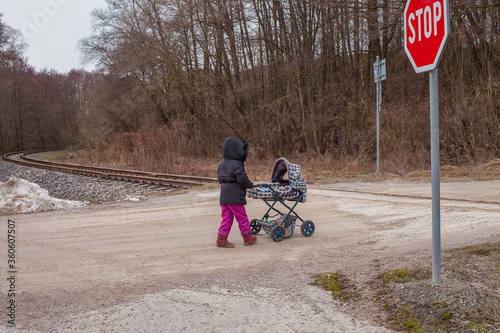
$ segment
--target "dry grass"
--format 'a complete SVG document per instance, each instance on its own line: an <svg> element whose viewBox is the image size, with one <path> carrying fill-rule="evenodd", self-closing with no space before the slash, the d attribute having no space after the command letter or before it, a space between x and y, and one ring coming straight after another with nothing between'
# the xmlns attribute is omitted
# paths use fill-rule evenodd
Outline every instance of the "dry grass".
<svg viewBox="0 0 500 333"><path fill-rule="evenodd" d="M217 168L222 158L222 143L215 145L205 142L203 136L193 136L189 127L183 122L176 122L168 126L144 128L137 132L119 133L113 135L105 142L96 148L80 150L70 156L73 161L85 164L124 168L153 172L196 175L215 178ZM427 161L429 153L424 154L425 149L417 149L411 153L404 153L405 149L382 157L380 163L380 173L376 173L376 161L370 154L350 155L335 155L297 154L285 156L290 162L301 165L304 178L310 183L329 181L347 182L352 181L365 181L374 182L397 178L403 178L411 180L431 180L430 165ZM467 178L480 180L500 179L500 159L487 160L485 156L481 161L464 166L456 166L442 158L441 179ZM246 168L250 179L258 181L270 181L271 168L277 157L261 147L250 144L250 149Z"/></svg>
<svg viewBox="0 0 500 333"><path fill-rule="evenodd" d="M498 240L488 243L443 251L442 272L442 284L435 285L431 282L432 274L428 257L415 257L412 261L399 262L377 260L381 273L368 280L360 279L357 273L336 272L313 275L311 284L319 286L332 292L333 298L340 301L341 309L369 318L390 329L407 332L450 332L491 333L500 332L500 292L500 244Z"/></svg>
<svg viewBox="0 0 500 333"><path fill-rule="evenodd" d="M438 286L432 285L430 279L431 271L427 268L420 268L408 270L402 269L384 273L373 285L379 292L380 297L377 304L387 310L389 327L408 332L498 332L500 328L500 311L497 306L500 302L500 243L490 243L443 252L443 283Z"/></svg>
<svg viewBox="0 0 500 333"><path fill-rule="evenodd" d="M458 166L446 165L440 167L441 178L445 179L463 179L488 180L499 179L500 173L500 159L495 159L488 162L476 165L464 166ZM422 171L416 171L408 173L406 177L410 179L419 179L426 178L430 179L431 174L430 170L426 170Z"/></svg>
<svg viewBox="0 0 500 333"><path fill-rule="evenodd" d="M176 152L178 147L166 147L157 150L145 147L152 141L144 138L133 146L126 142L128 135L124 135L125 139L120 145L116 142L101 150L81 150L62 157L79 163L165 173L196 175L208 177L216 177L216 171L222 157L193 157ZM376 173L376 163L372 161L361 161L348 157L341 159L331 156L320 156L294 155L285 157L291 162L301 165L304 178L310 183L333 182L352 182L356 181L377 182L393 179L422 180L431 180L431 169L420 169L405 171L385 171L381 165L381 173ZM463 166L443 165L440 169L442 181L461 179L482 180L500 179L500 159L495 159L488 162L475 165ZM275 157L264 156L255 151L258 149L251 149L246 166L247 173L252 180L259 181L270 181L271 172ZM155 138L156 144L159 139Z"/></svg>

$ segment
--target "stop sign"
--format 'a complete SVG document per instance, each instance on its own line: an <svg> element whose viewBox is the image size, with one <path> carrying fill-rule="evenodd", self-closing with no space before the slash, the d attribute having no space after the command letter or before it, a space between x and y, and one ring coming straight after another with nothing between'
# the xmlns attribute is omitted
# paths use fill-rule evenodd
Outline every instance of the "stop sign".
<svg viewBox="0 0 500 333"><path fill-rule="evenodd" d="M434 70L438 64L449 34L449 0L408 0L404 12L404 20L405 50L414 68L417 73Z"/></svg>

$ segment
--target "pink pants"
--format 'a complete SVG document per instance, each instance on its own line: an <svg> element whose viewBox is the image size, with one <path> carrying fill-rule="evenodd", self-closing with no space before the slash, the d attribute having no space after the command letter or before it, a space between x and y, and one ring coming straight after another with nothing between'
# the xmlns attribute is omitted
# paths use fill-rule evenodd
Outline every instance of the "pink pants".
<svg viewBox="0 0 500 333"><path fill-rule="evenodd" d="M224 236L228 236L230 232L231 228L233 224L233 218L236 217L239 227L241 234L247 234L251 233L249 222L244 205L224 205L220 204L222 212L221 215L222 219L219 230L219 234Z"/></svg>

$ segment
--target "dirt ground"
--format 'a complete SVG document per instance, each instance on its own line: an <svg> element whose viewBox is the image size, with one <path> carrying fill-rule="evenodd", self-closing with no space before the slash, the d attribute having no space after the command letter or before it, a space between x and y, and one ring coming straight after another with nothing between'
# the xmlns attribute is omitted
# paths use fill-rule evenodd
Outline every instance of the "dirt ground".
<svg viewBox="0 0 500 333"><path fill-rule="evenodd" d="M345 332L386 332L387 313L374 307L375 292L371 293L369 281L384 272L418 264L431 267L431 183L393 181L380 183L343 183L310 186L307 202L297 206L297 214L315 223L316 231L310 238L302 237L299 226L292 237L276 243L262 231L255 246L244 247L236 222L228 239L237 245L232 249L215 248L215 243L220 217L217 188L140 201L90 206L71 211L58 211L0 217L4 226L9 218L16 222L16 328L21 332ZM461 181L441 183L441 239L442 251L500 240L500 181ZM332 298L331 293L311 284L315 275L327 272L340 272L358 286L363 299L353 307ZM261 218L267 208L263 201L248 199L247 211L250 218ZM7 304L7 264L5 259L1 270L2 304ZM6 306L2 306L0 330L7 328ZM2 243L6 244L7 236L3 227Z"/></svg>

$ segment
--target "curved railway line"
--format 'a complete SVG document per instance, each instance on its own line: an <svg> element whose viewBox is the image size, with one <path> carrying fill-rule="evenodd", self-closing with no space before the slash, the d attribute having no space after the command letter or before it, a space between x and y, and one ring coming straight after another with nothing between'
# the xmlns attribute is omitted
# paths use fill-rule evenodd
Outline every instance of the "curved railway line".
<svg viewBox="0 0 500 333"><path fill-rule="evenodd" d="M168 174L109 168L46 161L32 156L43 152L40 151L33 151L31 152L14 152L3 155L3 160L25 166L46 169L97 178L99 179L115 181L124 181L137 184L159 186L169 188L187 188L195 186L200 186L208 184L219 184L216 178ZM423 195L412 195L400 193L391 193L376 191L368 191L357 189L350 189L330 188L322 190L330 190L342 192L405 198L416 199L431 199L431 197ZM450 201L500 205L500 201L496 200L484 200L460 198L451 198L441 197L441 200L448 200Z"/></svg>
<svg viewBox="0 0 500 333"><path fill-rule="evenodd" d="M3 155L3 160L25 166L47 169L81 175L95 177L102 179L121 181L126 181L136 183L179 188L180 187L186 188L194 186L200 186L208 184L214 184L218 183L216 178L203 177L147 172L119 169L99 167L53 162L47 161L29 155L41 152L14 152Z"/></svg>

